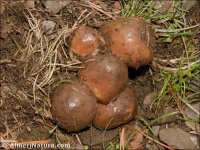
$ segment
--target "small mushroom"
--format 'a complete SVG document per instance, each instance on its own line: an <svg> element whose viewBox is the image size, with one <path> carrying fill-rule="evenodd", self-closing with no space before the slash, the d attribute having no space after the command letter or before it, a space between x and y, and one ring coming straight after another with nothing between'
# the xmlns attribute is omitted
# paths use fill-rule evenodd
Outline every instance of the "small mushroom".
<svg viewBox="0 0 200 150"><path fill-rule="evenodd" d="M97 31L92 28L85 25L82 25L76 29L74 35L71 40L70 49L73 53L79 56L84 56L93 55L97 54L100 50L102 48L105 46L105 42L103 38Z"/></svg>
<svg viewBox="0 0 200 150"><path fill-rule="evenodd" d="M133 119L136 113L137 107L137 102L134 94L131 89L127 87L117 98L116 100L111 102L107 105L105 105L98 103L97 110L93 123L94 126L98 128L105 129L111 129L123 124L127 123Z"/></svg>
<svg viewBox="0 0 200 150"><path fill-rule="evenodd" d="M72 82L74 83L66 83L61 85L57 88L53 94L51 99L52 105L52 115L53 117L57 122L59 126L69 131L77 131L83 129L91 124L96 113L97 101L95 97L89 89L81 83L77 82Z"/></svg>
<svg viewBox="0 0 200 150"><path fill-rule="evenodd" d="M103 104L107 104L115 98L125 87L127 83L128 79L128 72L127 67L123 61L122 61L118 58L110 54L106 54L104 55L100 55L92 57L86 61L81 65L85 68L79 70L78 75L79 79L85 83L91 90L97 98L98 101Z"/></svg>
<svg viewBox="0 0 200 150"><path fill-rule="evenodd" d="M139 67L147 64L152 60L153 56L153 48L155 40L154 37L153 31L148 22L141 18L135 17L130 17L128 18L123 18L112 21L109 23L104 25L101 29L101 30L104 34L105 38L108 42L108 48L111 49L112 53L123 60L130 66L137 69Z"/></svg>

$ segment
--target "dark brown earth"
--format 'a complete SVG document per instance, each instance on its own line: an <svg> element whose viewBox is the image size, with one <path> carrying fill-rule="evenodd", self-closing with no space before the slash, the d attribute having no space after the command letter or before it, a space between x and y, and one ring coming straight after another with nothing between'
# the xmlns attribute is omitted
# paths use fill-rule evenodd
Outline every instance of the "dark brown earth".
<svg viewBox="0 0 200 150"><path fill-rule="evenodd" d="M21 50L25 47L24 42L29 28L25 14L26 10L22 3L10 1L11 2L1 1L0 18L1 20L0 33L0 90L1 94L0 99L0 137L7 140L11 139L20 141L50 140L56 142L58 138L63 143L71 143L72 146L79 145L77 138L76 133L71 133L59 128L52 135L49 131L55 127L54 121L52 119L50 111L49 95L45 95L40 89L36 93L39 98L35 102L33 96L33 84L29 79L29 74L24 75L24 67L31 69L33 63L21 61L20 59L23 52ZM149 72L150 65L138 69L137 71L129 67L129 84L135 92L139 104L138 113L146 119L152 119L158 117L158 111L147 109L149 108L143 108L143 101L146 95L155 91L160 91L163 84L162 82L153 82L159 70L155 69L152 75ZM72 3L62 10L62 14L60 17L51 15L44 11L41 11L45 8L38 2L36 5L39 11L33 11L33 13L37 19L46 19L53 20L56 24L55 31L60 29L67 24L71 27L74 23L80 14L85 8L77 3ZM182 50L185 45L173 45L173 41L171 44L162 44L158 43L155 50L156 57L165 58L174 58L182 55ZM93 27L97 28L102 24L110 19L95 12L93 9L93 14L83 22ZM61 68L62 69L53 76L56 81L64 78L73 79L78 69L70 70L66 73L65 69ZM87 138L84 140L89 146L88 139L93 139L92 135L88 136L92 129L87 128L83 131L79 132L81 138ZM109 136L105 141L113 140L115 142L119 142L118 137L118 129L114 132L111 132ZM187 16L194 20L198 18L198 7L189 12ZM109 6L113 6L114 2L104 2L104 8L110 11L117 9ZM96 145L103 144L95 141L100 141L101 136L91 143L91 145ZM45 86L43 90L48 91L49 86ZM102 133L94 133L95 137L100 134ZM174 121L174 125L180 123ZM67 52L68 47L64 46ZM26 70L28 74L30 70ZM85 132L82 136L81 132ZM197 37L192 37L192 40Z"/></svg>

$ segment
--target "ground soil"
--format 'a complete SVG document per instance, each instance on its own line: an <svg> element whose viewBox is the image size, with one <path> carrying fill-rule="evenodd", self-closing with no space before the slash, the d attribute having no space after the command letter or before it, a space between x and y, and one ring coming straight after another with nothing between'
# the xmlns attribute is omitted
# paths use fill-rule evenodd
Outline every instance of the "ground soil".
<svg viewBox="0 0 200 150"><path fill-rule="evenodd" d="M0 13L1 23L0 32L1 30L0 41L0 87L1 91L0 106L0 135L5 139L14 139L19 141L38 140L42 140L49 139L55 142L57 137L63 142L69 142L73 145L77 145L77 138L74 133L69 133L59 128L56 132L56 136L49 133L49 132L55 125L51 118L50 109L48 102L33 101L32 83L28 82L24 73L24 68L25 62L21 62L19 52L21 48L25 47L24 42L25 37L24 33L27 32L29 27L26 19L23 13L26 11L21 2L15 2L8 3L4 1L1 4L1 9ZM161 90L163 82L153 82L159 70L155 70L153 74L149 74L148 71L150 66L146 66L136 71L130 68L129 71L129 85L134 89L139 105L138 114L146 119L156 118L158 114L154 110L150 110L147 108L143 108L143 101L146 95L152 92ZM41 19L49 19L57 23L55 30L61 28L66 24L72 26L78 15L83 8L78 5L72 4L63 10L63 15L60 17L53 16L43 11L40 13L34 11L34 15ZM164 58L174 58L182 55L182 49L184 45L179 46L172 50L172 45L166 44L157 44L156 49L156 56ZM98 28L99 25L110 19L103 18L99 15L95 14L83 22L91 26ZM77 70L68 72L69 78L73 78ZM36 93L41 96L41 99L48 99L39 91ZM43 7L39 2L37 8L43 9ZM44 111L42 113L38 112L41 107ZM109 1L108 3L104 3L109 8ZM197 14L191 13L195 18ZM55 74L55 79L59 79ZM75 11L76 13L72 15Z"/></svg>

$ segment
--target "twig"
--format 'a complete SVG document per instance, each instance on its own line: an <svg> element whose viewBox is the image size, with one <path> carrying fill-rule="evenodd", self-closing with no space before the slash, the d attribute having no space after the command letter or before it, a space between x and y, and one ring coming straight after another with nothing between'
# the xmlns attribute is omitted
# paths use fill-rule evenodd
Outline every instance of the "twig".
<svg viewBox="0 0 200 150"><path fill-rule="evenodd" d="M160 64L154 60L153 59L152 64L156 67L157 67L162 70L165 70L170 72L175 73L179 70L179 68L177 68L167 67ZM181 69L181 70L185 70L190 68L192 66L200 62L200 60L196 60L198 61L192 62L188 65L190 66L186 65L188 66L183 66Z"/></svg>
<svg viewBox="0 0 200 150"><path fill-rule="evenodd" d="M188 133L200 136L200 133L196 131L191 131Z"/></svg>
<svg viewBox="0 0 200 150"><path fill-rule="evenodd" d="M78 27L77 26L79 21L84 14L86 11L87 13L87 9L85 9L80 15L77 20L73 25L72 28Z"/></svg>
<svg viewBox="0 0 200 150"><path fill-rule="evenodd" d="M83 67L75 66L73 65L82 64L80 63L71 64L67 65L61 64L56 63L54 64L49 64L47 65L52 65L65 67L74 68L85 68Z"/></svg>
<svg viewBox="0 0 200 150"><path fill-rule="evenodd" d="M102 13L110 18L115 19L115 17L114 17L107 12L106 12L101 9L100 8L100 7L88 1L87 3L90 5L80 4L78 5L81 5L85 7L93 8Z"/></svg>
<svg viewBox="0 0 200 150"><path fill-rule="evenodd" d="M92 8L93 8L106 15L113 19L115 19L115 17L114 17L101 9L101 7L97 7L99 6L92 3L89 1L88 0L88 4L92 6Z"/></svg>
<svg viewBox="0 0 200 150"><path fill-rule="evenodd" d="M175 150L175 149L168 146L155 139L153 139L153 138L149 136L144 133L141 132L145 137L151 140L164 147L171 150Z"/></svg>

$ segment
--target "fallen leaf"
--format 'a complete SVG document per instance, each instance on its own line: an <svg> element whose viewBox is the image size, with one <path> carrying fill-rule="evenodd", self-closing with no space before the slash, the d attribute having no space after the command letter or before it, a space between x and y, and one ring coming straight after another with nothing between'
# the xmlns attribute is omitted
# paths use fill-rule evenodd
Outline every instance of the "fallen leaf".
<svg viewBox="0 0 200 150"><path fill-rule="evenodd" d="M176 149L197 149L197 148L194 143L190 138L190 134L179 128L168 128L160 130L159 135L160 139L165 143L171 146Z"/></svg>

